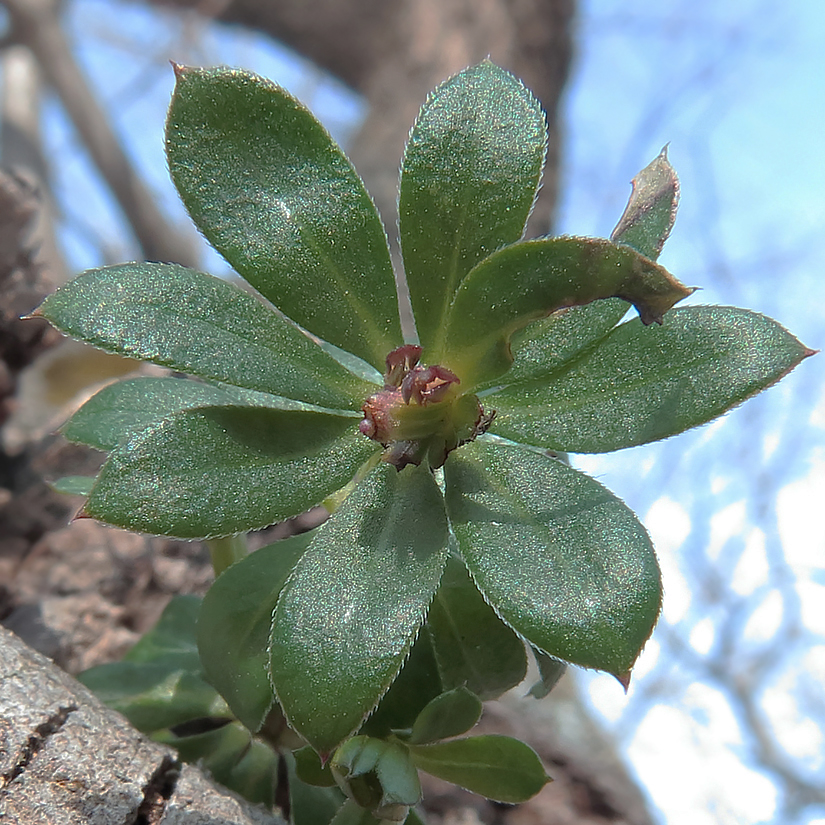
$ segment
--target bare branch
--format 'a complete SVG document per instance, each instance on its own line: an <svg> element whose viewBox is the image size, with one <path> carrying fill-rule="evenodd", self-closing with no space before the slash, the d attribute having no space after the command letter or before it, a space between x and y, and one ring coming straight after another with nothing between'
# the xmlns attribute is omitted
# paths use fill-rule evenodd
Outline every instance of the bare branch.
<svg viewBox="0 0 825 825"><path fill-rule="evenodd" d="M96 165L129 220L145 257L149 259L193 265L197 263L193 245L186 241L159 210L151 194L130 162L109 120L94 95L69 46L58 17L58 0L3 0L11 16L14 34L18 41L28 46L36 57L46 77L55 90Z"/></svg>
<svg viewBox="0 0 825 825"><path fill-rule="evenodd" d="M67 271L54 234L54 207L48 187L49 174L40 137L40 93L41 81L39 68L30 50L24 46L17 45L7 48L2 55L2 113L0 117L0 154L5 168L15 176L25 178L39 198L35 224L24 245L32 252L37 273L36 279L44 293L66 281ZM20 311L28 311L33 307L23 307Z"/></svg>

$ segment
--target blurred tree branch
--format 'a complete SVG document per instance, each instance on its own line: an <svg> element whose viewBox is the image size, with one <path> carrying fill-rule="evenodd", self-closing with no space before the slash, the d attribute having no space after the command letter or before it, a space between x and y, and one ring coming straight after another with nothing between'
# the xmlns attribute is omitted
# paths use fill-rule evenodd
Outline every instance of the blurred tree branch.
<svg viewBox="0 0 825 825"><path fill-rule="evenodd" d="M106 114L100 105L73 54L59 19L60 0L2 0L10 15L12 25L11 40L28 47L36 58L44 76L56 92L98 169L117 200L131 225L146 259L197 265L194 247L182 234L173 227L159 209L153 197L127 156Z"/></svg>
<svg viewBox="0 0 825 825"><path fill-rule="evenodd" d="M28 48L20 45L10 45L0 53L3 75L0 117L0 154L4 167L10 175L26 181L38 206L33 217L35 223L28 238L18 238L19 248L31 249L38 274L29 278L30 284L42 282L36 302L48 291L65 281L67 273L54 233L54 206L48 188L49 172L43 149L40 131L41 73L38 63ZM33 305L18 307L18 314L33 309Z"/></svg>

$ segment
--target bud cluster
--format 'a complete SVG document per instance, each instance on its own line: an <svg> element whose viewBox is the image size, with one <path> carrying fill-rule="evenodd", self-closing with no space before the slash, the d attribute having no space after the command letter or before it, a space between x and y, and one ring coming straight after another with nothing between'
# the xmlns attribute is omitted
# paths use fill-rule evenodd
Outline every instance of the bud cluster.
<svg viewBox="0 0 825 825"><path fill-rule="evenodd" d="M448 454L462 444L473 440L488 428L495 413L485 414L475 394L460 395L456 389L460 381L454 373L440 365L420 366L421 347L409 344L398 348L387 355L383 389L369 398L363 406L364 417L359 426L361 433L385 446L384 460L401 469L408 464L420 464L425 458L433 469L442 466Z"/></svg>

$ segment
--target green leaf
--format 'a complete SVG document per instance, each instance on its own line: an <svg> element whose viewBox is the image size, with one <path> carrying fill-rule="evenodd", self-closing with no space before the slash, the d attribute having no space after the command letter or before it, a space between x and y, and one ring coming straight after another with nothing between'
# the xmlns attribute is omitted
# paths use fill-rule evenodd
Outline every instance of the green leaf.
<svg viewBox="0 0 825 825"><path fill-rule="evenodd" d="M301 781L310 785L320 787L331 787L335 785L335 780L331 773L328 762L322 765L320 758L313 748L307 746L293 752L296 774Z"/></svg>
<svg viewBox="0 0 825 825"><path fill-rule="evenodd" d="M266 743L257 741L252 738L242 756L232 769L223 784L254 804L264 805L271 809L276 804L279 754ZM208 760L201 763L208 768ZM242 725L232 726L243 730ZM248 736L248 731L243 731Z"/></svg>
<svg viewBox="0 0 825 825"><path fill-rule="evenodd" d="M601 298L619 297L635 305L644 324L659 323L667 310L693 291L678 282L663 268L626 246L618 246L605 240L564 237L529 241L505 247L478 264L466 277L456 293L448 319L444 357L430 359L448 367L461 379L464 392L504 374L512 363L510 340L513 333L527 324L563 307L587 304Z"/></svg>
<svg viewBox="0 0 825 825"><path fill-rule="evenodd" d="M204 681L195 640L195 625L201 602L200 598L189 595L179 595L172 598L157 623L124 657L123 661L105 664L85 671L77 677L104 702L125 715L141 731L149 733L201 717L228 716L227 707L211 685Z"/></svg>
<svg viewBox="0 0 825 825"><path fill-rule="evenodd" d="M526 673L527 665L524 644L514 632L501 621L476 587L463 564L458 559L450 558L440 586L429 612L426 627L431 638L444 689L465 687L484 700L494 699L521 682Z"/></svg>
<svg viewBox="0 0 825 825"><path fill-rule="evenodd" d="M82 672L78 678L109 706L124 714L134 726L154 739L174 746L185 761L201 764L220 782L250 800L272 806L278 757L269 745L252 739L248 730L235 721L228 707L212 685L203 679L195 640L196 620L201 600L193 596L176 596L169 603L157 625L143 637L121 662L107 664Z"/></svg>
<svg viewBox="0 0 825 825"><path fill-rule="evenodd" d="M363 358L383 372L385 355L402 343L393 273L386 236L372 201L348 159L310 112L283 89L258 76L237 70L176 67L177 82L167 120L166 145L171 176L192 218L206 237L243 277L289 317L323 339Z"/></svg>
<svg viewBox="0 0 825 825"><path fill-rule="evenodd" d="M442 496L427 466L409 467L400 472L383 462L351 493L329 521L321 527L282 592L274 616L271 655L272 684L290 725L322 754L326 754L357 728L394 681L423 620L446 563L447 527Z"/></svg>
<svg viewBox="0 0 825 825"><path fill-rule="evenodd" d="M100 665L80 673L78 679L108 706L123 714L139 730L148 734L199 718L220 716L231 718L226 706L214 689L198 675L168 662L144 662L122 661Z"/></svg>
<svg viewBox="0 0 825 825"><path fill-rule="evenodd" d="M304 511L347 483L377 445L361 436L352 418L320 413L245 407L209 407L181 412L148 428L113 453L104 465L85 508L85 515L131 530L187 538L207 538L259 528Z"/></svg>
<svg viewBox="0 0 825 825"><path fill-rule="evenodd" d="M399 203L399 228L406 276L421 344L438 350L449 305L461 280L474 265L503 245L519 240L537 193L546 147L545 117L536 99L516 78L487 60L456 75L433 91L421 111L411 133L402 164Z"/></svg>
<svg viewBox="0 0 825 825"><path fill-rule="evenodd" d="M547 655L541 651L533 648L534 656L539 670L540 678L529 690L528 695L532 696L537 699L541 699L549 695L566 671L568 666L565 663Z"/></svg>
<svg viewBox="0 0 825 825"><path fill-rule="evenodd" d="M395 821L404 821L411 807L421 801L421 788L417 771L410 757L409 749L397 742L378 739L361 735L349 739L337 749L330 762L331 771L339 787L351 799L380 818Z"/></svg>
<svg viewBox="0 0 825 825"><path fill-rule="evenodd" d="M96 479L95 477L75 476L66 476L49 483L49 486L57 492L65 495L88 496Z"/></svg>
<svg viewBox="0 0 825 825"><path fill-rule="evenodd" d="M106 351L162 365L178 371L329 408L356 410L375 387L350 373L294 325L239 288L217 278L177 265L153 263L132 263L87 271L45 299L35 314L44 316L62 332Z"/></svg>
<svg viewBox="0 0 825 825"><path fill-rule="evenodd" d="M386 820L380 819L375 816L369 811L363 808L353 801L348 799L339 810L329 825L385 825Z"/></svg>
<svg viewBox="0 0 825 825"><path fill-rule="evenodd" d="M487 735L434 744L410 746L410 751L414 762L419 769L473 792L499 802L514 804L526 801L538 793L550 779L536 753L524 743L510 737L495 735Z"/></svg>
<svg viewBox="0 0 825 825"><path fill-rule="evenodd" d="M311 758L316 764L315 774L320 775L321 769L317 754L311 748L307 747L293 753L286 752L281 756L286 762L289 780L290 813L289 818L291 825L328 825L342 804L344 797L337 787L327 764L323 771L324 779L323 783L312 781L306 778L307 761Z"/></svg>
<svg viewBox="0 0 825 825"><path fill-rule="evenodd" d="M250 733L236 723L189 734L178 735L173 731L168 731L163 734L154 736L156 740L175 747L182 759L191 763L201 761L217 781L225 784L234 766L238 764L244 753L249 748L251 741Z"/></svg>
<svg viewBox="0 0 825 825"><path fill-rule="evenodd" d="M183 669L200 674L201 665L196 642L196 624L201 605L201 598L193 595L176 595L168 603L156 625L138 641L124 657L124 661L139 663L168 663L179 669Z"/></svg>
<svg viewBox="0 0 825 825"><path fill-rule="evenodd" d="M217 781L254 802L272 807L275 801L278 756L268 745L254 740L241 724L235 722L219 728L192 735L178 736L174 731L155 735L155 740L174 747L184 761L200 765Z"/></svg>
<svg viewBox="0 0 825 825"><path fill-rule="evenodd" d="M429 634L421 630L399 674L359 732L376 738L385 738L395 731L402 731L411 729L417 717L430 700L439 695L442 689L440 676Z"/></svg>
<svg viewBox="0 0 825 825"><path fill-rule="evenodd" d="M116 382L105 386L77 410L60 430L68 440L109 452L152 425L160 422L177 412L207 406L239 404L239 395L221 386L172 377L153 378L145 377ZM274 396L256 393L263 405L281 408L281 403L288 404L295 403ZM264 404L269 399L272 404Z"/></svg>
<svg viewBox="0 0 825 825"><path fill-rule="evenodd" d="M259 549L228 568L218 577L204 598L198 620L197 637L201 662L207 678L223 697L235 715L248 728L254 732L260 729L274 701L274 697L268 676L268 647L273 611L284 584L313 537L312 532L287 538Z"/></svg>
<svg viewBox="0 0 825 825"><path fill-rule="evenodd" d="M628 303L617 298L609 298L585 305L564 308L515 332L511 339L513 362L508 372L487 384L495 387L520 385L535 381L547 381L557 372L588 349L596 345L627 313Z"/></svg>
<svg viewBox="0 0 825 825"><path fill-rule="evenodd" d="M679 180L667 157L667 145L659 155L633 179L631 195L625 210L611 236L611 241L628 245L652 260L657 260L675 222L679 198Z"/></svg>
<svg viewBox="0 0 825 825"><path fill-rule="evenodd" d="M478 697L465 688L461 687L441 694L428 703L416 719L409 741L412 744L426 744L460 735L471 729L478 721L482 712L482 704Z"/></svg>
<svg viewBox="0 0 825 825"><path fill-rule="evenodd" d="M133 436L181 411L209 406L261 406L275 409L319 411L309 405L281 397L218 383L204 383L183 378L162 377L158 378L143 377L116 382L105 386L77 410L60 430L68 440L109 452L128 441ZM91 483L83 494L89 495Z"/></svg>
<svg viewBox="0 0 825 825"><path fill-rule="evenodd" d="M632 512L600 484L557 460L519 446L479 440L454 453L445 466L446 500L451 524L464 559L478 587L498 613L515 630L548 655L583 666L607 670L625 681L659 614L661 595L660 573L649 537Z"/></svg>
<svg viewBox="0 0 825 825"><path fill-rule="evenodd" d="M498 413L490 431L513 440L553 449L587 453L603 452L655 441L708 422L779 380L811 352L775 321L751 311L734 308L693 306L671 310L660 328L645 328L636 320L620 325L601 341L599 345L550 382L537 381L504 389L488 399Z"/></svg>

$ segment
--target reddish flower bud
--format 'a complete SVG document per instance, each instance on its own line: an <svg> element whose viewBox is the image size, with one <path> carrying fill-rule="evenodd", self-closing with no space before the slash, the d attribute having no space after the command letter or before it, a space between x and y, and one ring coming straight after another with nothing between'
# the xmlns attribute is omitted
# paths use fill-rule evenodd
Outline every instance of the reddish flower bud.
<svg viewBox="0 0 825 825"><path fill-rule="evenodd" d="M461 444L472 440L487 429L494 413L485 414L475 395L459 396L455 389L460 381L452 371L440 365L419 366L421 348L415 345L405 345L391 352L386 359L385 388L367 399L363 407L364 417L359 426L361 433L385 446L384 460L401 469L408 464L419 464L426 459L432 468L440 467L450 452Z"/></svg>

